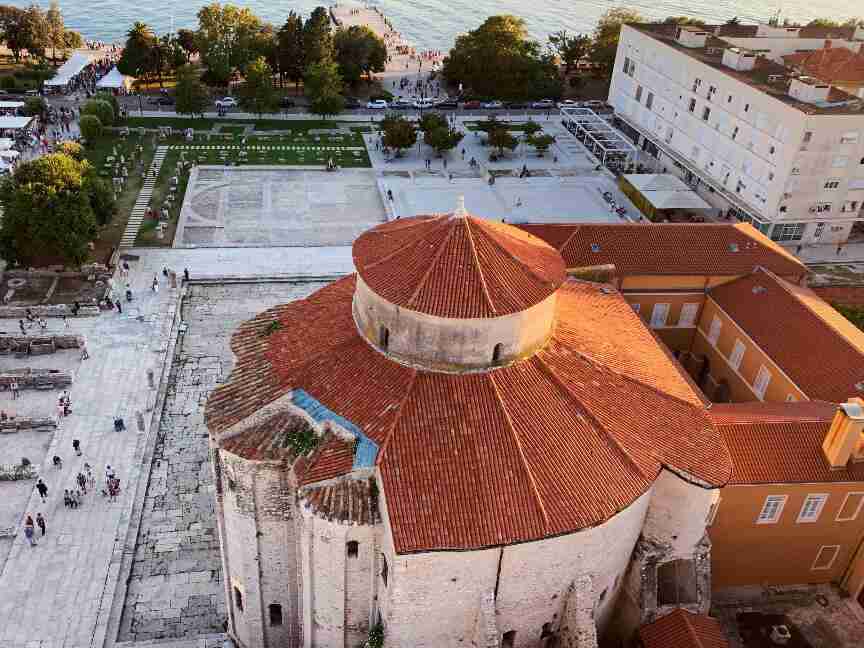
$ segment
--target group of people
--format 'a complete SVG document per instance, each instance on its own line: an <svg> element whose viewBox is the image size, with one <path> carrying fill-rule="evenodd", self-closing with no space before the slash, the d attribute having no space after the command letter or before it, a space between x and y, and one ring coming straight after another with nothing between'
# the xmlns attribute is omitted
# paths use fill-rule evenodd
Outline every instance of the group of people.
<svg viewBox="0 0 864 648"><path fill-rule="evenodd" d="M71 413L71 397L67 391L63 391L58 398L57 408L58 414L58 418L63 418L69 416Z"/></svg>

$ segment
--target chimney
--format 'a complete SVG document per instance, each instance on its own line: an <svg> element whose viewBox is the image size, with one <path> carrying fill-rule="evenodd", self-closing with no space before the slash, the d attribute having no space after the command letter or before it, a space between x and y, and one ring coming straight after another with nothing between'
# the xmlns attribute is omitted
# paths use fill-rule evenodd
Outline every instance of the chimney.
<svg viewBox="0 0 864 648"><path fill-rule="evenodd" d="M846 468L850 458L857 460L864 460L864 446L862 446L862 435L864 435L864 401L860 398L850 398L846 403L840 404L823 443L822 450L832 470L842 470Z"/></svg>

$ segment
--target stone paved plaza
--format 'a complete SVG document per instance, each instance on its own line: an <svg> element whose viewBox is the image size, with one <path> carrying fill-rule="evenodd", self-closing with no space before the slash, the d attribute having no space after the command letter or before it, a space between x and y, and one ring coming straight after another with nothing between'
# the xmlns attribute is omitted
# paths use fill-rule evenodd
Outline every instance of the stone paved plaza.
<svg viewBox="0 0 864 648"><path fill-rule="evenodd" d="M187 329L177 346L159 431L118 639L122 641L162 640L194 637L200 634L220 632L226 615L215 516L212 474L208 460L207 431L202 417L206 398L216 385L226 380L232 368L233 358L229 345L231 334L243 321L272 306L304 297L325 283L302 281L292 282L192 286L183 303L181 314Z"/></svg>
<svg viewBox="0 0 864 648"><path fill-rule="evenodd" d="M331 246L348 245L362 232L385 220L385 213L378 190L374 171L367 169L344 169L331 174L320 168L311 169L282 167L227 167L199 166L192 169L182 209L175 242L176 247L195 246L225 247L238 246Z"/></svg>

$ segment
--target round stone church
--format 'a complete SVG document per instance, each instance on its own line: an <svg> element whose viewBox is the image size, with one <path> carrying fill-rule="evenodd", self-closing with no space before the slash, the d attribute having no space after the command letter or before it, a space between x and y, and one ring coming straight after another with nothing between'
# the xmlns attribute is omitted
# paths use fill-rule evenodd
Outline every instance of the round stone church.
<svg viewBox="0 0 864 648"><path fill-rule="evenodd" d="M592 647L612 635L624 636L672 607L706 612L710 602L710 545L705 532L719 489L730 477L731 461L697 388L613 287L568 277L560 254L546 243L518 228L471 216L461 206L452 214L394 220L364 233L353 245L356 274L336 281L306 298L270 309L240 327L231 339L236 362L229 381L212 393L207 406L230 634L243 648L355 648L380 624L386 647Z"/></svg>

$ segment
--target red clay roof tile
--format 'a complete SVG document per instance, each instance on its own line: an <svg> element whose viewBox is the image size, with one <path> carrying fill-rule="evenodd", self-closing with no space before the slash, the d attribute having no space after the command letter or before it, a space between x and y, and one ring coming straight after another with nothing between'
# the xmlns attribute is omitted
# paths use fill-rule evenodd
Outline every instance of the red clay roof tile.
<svg viewBox="0 0 864 648"><path fill-rule="evenodd" d="M683 609L678 609L639 629L639 635L643 648L729 648L729 644L718 620L703 614L695 614Z"/></svg>

